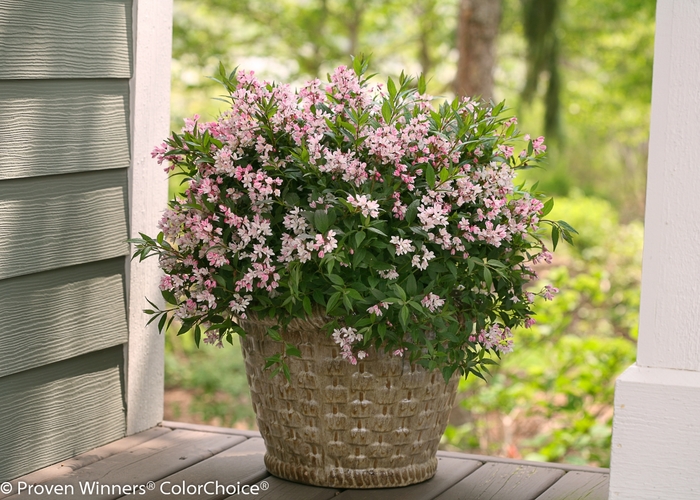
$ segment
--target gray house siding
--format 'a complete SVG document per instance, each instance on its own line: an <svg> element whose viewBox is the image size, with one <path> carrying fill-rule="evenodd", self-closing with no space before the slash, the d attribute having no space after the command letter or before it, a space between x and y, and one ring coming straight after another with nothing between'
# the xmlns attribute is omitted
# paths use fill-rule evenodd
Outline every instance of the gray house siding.
<svg viewBox="0 0 700 500"><path fill-rule="evenodd" d="M0 253L0 483L122 437L125 433L124 348L128 336L125 294L125 261L128 257L128 168L130 164L129 123L129 81L132 65L131 0L0 0Z"/></svg>

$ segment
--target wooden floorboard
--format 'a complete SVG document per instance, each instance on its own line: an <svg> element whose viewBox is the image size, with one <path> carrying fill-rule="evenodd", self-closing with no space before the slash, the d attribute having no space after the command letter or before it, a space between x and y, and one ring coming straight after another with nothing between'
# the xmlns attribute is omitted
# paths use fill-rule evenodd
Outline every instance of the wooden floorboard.
<svg viewBox="0 0 700 500"><path fill-rule="evenodd" d="M21 477L10 482L13 491L17 491L17 485L20 480L29 485L35 485L52 481L57 482L58 479L69 475L78 469L125 451L172 431L166 428L156 427L116 441L40 470ZM17 495L0 493L0 499L13 498Z"/></svg>
<svg viewBox="0 0 700 500"><path fill-rule="evenodd" d="M71 494L62 495L61 499L82 500L88 498L95 500L112 500L122 496L126 485L144 485L151 481L156 481L173 474L245 440L246 437L181 430L175 430L120 453L109 457L77 470L66 476L50 483L71 487ZM81 489L90 486L93 491Z"/></svg>
<svg viewBox="0 0 700 500"><path fill-rule="evenodd" d="M230 487L238 489L238 484L249 485L261 480L268 475L263 462L265 448L263 440L259 437L248 439L190 467L168 476L155 483L156 488L138 497L146 500L163 498L163 495L181 497L182 485L201 486L200 491L193 492L186 495L189 500L209 500L227 497L226 488Z"/></svg>
<svg viewBox="0 0 700 500"><path fill-rule="evenodd" d="M529 466L497 463L486 463L473 473L467 476L435 499L443 500L534 500L566 473L561 470Z"/></svg>
<svg viewBox="0 0 700 500"><path fill-rule="evenodd" d="M260 493L255 497L259 499L274 500L327 500L332 499L341 493L341 490L329 488L325 488L295 483L272 476L269 476L262 481L257 483L260 489ZM227 500L241 497L231 496Z"/></svg>
<svg viewBox="0 0 700 500"><path fill-rule="evenodd" d="M566 473L563 477L536 499L539 500L608 500L609 478L609 474L605 474L586 472L572 471Z"/></svg>
<svg viewBox="0 0 700 500"><path fill-rule="evenodd" d="M146 499L175 498L218 500L239 498L246 496L271 500L457 500L608 500L609 473L608 469L520 461L452 452L438 452L438 473L428 481L402 488L350 490L317 487L290 482L269 475L264 466L264 443L258 432L164 421L161 426L114 442L60 463L16 479L12 483L14 494L20 481L45 488L54 487L73 488L75 493L63 491L60 498L90 499L142 498ZM80 488L86 484L101 486L106 489L85 496ZM0 495L0 500L35 497L26 493L22 495ZM134 485L135 493L123 490L126 485ZM138 491L139 487L147 485L147 491Z"/></svg>

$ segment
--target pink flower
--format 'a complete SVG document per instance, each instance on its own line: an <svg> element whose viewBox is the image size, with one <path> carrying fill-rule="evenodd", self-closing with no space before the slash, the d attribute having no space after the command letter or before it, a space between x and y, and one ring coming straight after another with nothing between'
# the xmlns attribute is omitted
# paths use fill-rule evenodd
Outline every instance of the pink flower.
<svg viewBox="0 0 700 500"><path fill-rule="evenodd" d="M559 289L554 287L550 285L546 285L542 291L543 292L541 292L545 300L552 300L554 295L555 294L559 292Z"/></svg>
<svg viewBox="0 0 700 500"><path fill-rule="evenodd" d="M356 197L352 195L347 196L347 201L354 207L360 209L363 216L368 216L371 218L378 218L380 209L379 205L376 201L372 200L366 195L359 195Z"/></svg>
<svg viewBox="0 0 700 500"><path fill-rule="evenodd" d="M390 243L394 244L396 249L396 255L402 255L411 252L415 251L415 247L412 244L411 240L398 237L399 236L391 236Z"/></svg>
<svg viewBox="0 0 700 500"><path fill-rule="evenodd" d="M440 298L439 296L431 292L427 295L421 300L421 304L432 312L434 312L439 309L445 304L445 300Z"/></svg>
<svg viewBox="0 0 700 500"><path fill-rule="evenodd" d="M396 267L392 265L392 268L388 270L379 270L376 272L380 275L379 276L385 279L390 280L396 279L399 277L399 273L396 271Z"/></svg>

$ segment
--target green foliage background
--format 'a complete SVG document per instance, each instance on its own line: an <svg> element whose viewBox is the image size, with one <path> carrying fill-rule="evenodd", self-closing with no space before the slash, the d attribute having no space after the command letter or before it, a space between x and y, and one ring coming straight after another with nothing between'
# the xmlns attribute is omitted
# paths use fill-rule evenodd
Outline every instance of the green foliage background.
<svg viewBox="0 0 700 500"><path fill-rule="evenodd" d="M460 408L455 411L443 445L468 451L554 461L608 465L614 378L635 360L652 68L655 0L559 0L560 17L554 32L559 44L561 140L549 146L549 168L527 172L528 177L540 179L540 188L556 196L553 218L569 221L580 233L575 247L559 246L553 267L541 272L563 292L553 301L540 305L537 327L516 334L516 351L504 359L488 384L472 379L462 382ZM350 54L372 53L372 69L382 77L424 71L429 81L428 92L448 98L458 59L455 47L458 0L277 0L271 1L175 0L172 77L172 129L179 130L182 118L198 112L205 119L215 118L221 102L211 99L221 92L207 77L214 74L219 61L249 69L265 77L294 82L321 76L339 64L350 64ZM226 425L253 425L240 356L236 348L200 350L169 336L166 355L166 386L187 390L193 396L190 411L199 419ZM505 100L519 118L521 129L535 136L542 134L547 73L541 76L533 101L526 105L521 98L526 72L522 0L503 0L503 15L497 49L496 98Z"/></svg>

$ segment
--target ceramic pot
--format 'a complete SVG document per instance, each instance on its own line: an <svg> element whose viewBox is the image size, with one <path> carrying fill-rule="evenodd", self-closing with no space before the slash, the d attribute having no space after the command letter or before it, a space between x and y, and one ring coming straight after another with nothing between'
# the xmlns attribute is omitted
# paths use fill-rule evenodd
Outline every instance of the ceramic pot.
<svg viewBox="0 0 700 500"><path fill-rule="evenodd" d="M341 357L339 347L321 328L325 320L319 317L308 320L294 320L283 335L284 340L298 347L302 354L301 358L292 357L287 361L292 375L289 381L281 374L271 378L270 371L264 369L266 357L283 352L283 344L269 338L264 332L272 323L247 320L239 322L246 332L241 342L253 404L259 428L266 445L265 465L271 474L289 480L312 485L339 488L374 488L403 486L424 481L432 477L437 469L436 452L455 399L459 377L455 375L447 384L439 371L427 372L421 367L391 354L371 351L366 359L353 365Z"/></svg>

